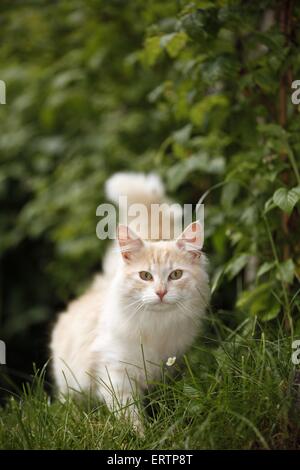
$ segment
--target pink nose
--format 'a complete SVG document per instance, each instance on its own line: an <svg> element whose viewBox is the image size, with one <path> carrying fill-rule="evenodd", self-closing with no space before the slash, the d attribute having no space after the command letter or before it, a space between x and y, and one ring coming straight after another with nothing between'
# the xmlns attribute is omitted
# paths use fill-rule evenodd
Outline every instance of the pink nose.
<svg viewBox="0 0 300 470"><path fill-rule="evenodd" d="M166 295L167 291L168 290L160 290L156 291L156 293L159 297L162 302L164 296Z"/></svg>

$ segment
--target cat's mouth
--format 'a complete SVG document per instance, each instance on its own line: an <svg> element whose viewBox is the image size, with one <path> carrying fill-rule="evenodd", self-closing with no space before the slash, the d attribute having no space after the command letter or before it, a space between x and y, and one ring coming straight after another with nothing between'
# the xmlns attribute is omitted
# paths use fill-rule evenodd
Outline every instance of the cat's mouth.
<svg viewBox="0 0 300 470"><path fill-rule="evenodd" d="M153 300L153 301L146 304L150 306L163 307L173 305L174 305L175 302L173 300L173 302L167 299L165 300L166 299L161 300L157 299L158 300Z"/></svg>

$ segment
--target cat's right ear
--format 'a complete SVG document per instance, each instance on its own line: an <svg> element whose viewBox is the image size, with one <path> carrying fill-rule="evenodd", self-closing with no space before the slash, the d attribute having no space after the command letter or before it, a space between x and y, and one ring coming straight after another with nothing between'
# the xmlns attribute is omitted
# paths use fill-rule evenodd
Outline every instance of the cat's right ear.
<svg viewBox="0 0 300 470"><path fill-rule="evenodd" d="M201 252L203 245L204 241L204 237L202 225L197 221L190 224L177 239L176 242L178 247L187 251L191 253L194 257L198 258L201 256Z"/></svg>
<svg viewBox="0 0 300 470"><path fill-rule="evenodd" d="M134 254L141 249L144 245L143 241L131 230L128 226L120 224L118 227L117 234L119 244L121 253L124 261L129 262Z"/></svg>

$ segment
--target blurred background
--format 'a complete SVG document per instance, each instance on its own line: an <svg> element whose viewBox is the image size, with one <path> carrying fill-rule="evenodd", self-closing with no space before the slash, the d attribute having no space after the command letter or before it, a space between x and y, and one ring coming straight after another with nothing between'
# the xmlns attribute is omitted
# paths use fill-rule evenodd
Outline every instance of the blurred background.
<svg viewBox="0 0 300 470"><path fill-rule="evenodd" d="M1 366L2 388L7 390L30 378L34 363L40 368L48 358L48 338L56 314L88 285L94 273L100 269L105 244L96 238L96 207L104 201L103 186L110 174L120 170L157 171L165 181L170 196L182 203L195 203L206 191L206 251L211 261L212 311L225 323L237 325L249 316L257 316L267 330L282 328L288 333L299 331L299 268L300 130L299 107L291 102L291 82L300 78L300 3L291 1L187 1L59 0L2 0L0 18L0 79L6 82L6 105L0 105L0 337L7 345L7 367Z"/></svg>

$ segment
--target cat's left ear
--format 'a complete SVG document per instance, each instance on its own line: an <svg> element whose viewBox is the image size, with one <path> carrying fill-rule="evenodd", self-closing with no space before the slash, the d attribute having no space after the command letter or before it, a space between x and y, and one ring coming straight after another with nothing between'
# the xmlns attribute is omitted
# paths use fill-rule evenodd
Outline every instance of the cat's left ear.
<svg viewBox="0 0 300 470"><path fill-rule="evenodd" d="M120 224L118 227L117 235L120 248L123 259L127 262L131 260L135 253L141 249L144 245L143 241L131 230L128 226Z"/></svg>
<svg viewBox="0 0 300 470"><path fill-rule="evenodd" d="M184 249L189 252L195 257L200 257L202 248L204 243L204 233L203 228L199 221L197 221L190 224L177 239L176 243L179 248Z"/></svg>

